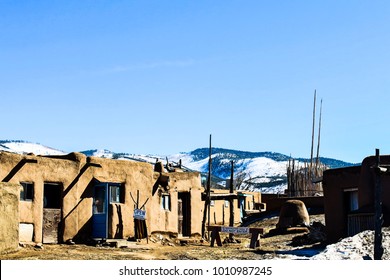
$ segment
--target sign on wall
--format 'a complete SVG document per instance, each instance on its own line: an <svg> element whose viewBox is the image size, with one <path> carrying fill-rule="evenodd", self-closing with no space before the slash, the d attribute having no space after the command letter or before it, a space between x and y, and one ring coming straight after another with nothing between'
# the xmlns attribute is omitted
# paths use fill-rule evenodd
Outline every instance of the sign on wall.
<svg viewBox="0 0 390 280"><path fill-rule="evenodd" d="M136 209L135 208L134 213L133 215L134 219L141 220L145 220L146 218L146 211L140 209Z"/></svg>

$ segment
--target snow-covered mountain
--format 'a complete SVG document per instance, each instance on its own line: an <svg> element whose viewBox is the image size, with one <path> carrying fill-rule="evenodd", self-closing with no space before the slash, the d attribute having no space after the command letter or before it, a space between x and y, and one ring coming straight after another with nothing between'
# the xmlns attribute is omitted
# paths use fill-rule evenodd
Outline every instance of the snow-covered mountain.
<svg viewBox="0 0 390 280"><path fill-rule="evenodd" d="M219 148L212 148L212 167L211 169L212 175L225 179L230 178L232 162L234 167L234 178L239 189L252 191L259 190L263 193L283 193L287 186L287 168L292 158L283 154L272 152L255 152L241 151ZM170 156L170 160L177 161L181 159L183 165L194 170L206 173L208 172L209 148L201 148L188 153L182 153ZM321 163L326 165L330 168L349 166L352 164L338 160L327 158L320 158ZM299 158L295 160L295 168L303 167L309 159Z"/></svg>
<svg viewBox="0 0 390 280"><path fill-rule="evenodd" d="M63 151L62 151L42 145L41 144L33 143L28 142L20 140L0 140L0 150L5 151L21 154L27 154L31 153L37 155L63 155L67 153Z"/></svg>
<svg viewBox="0 0 390 280"><path fill-rule="evenodd" d="M226 187L226 179L230 178L232 162L234 167L234 177L237 188L245 190L259 190L264 193L282 193L287 187L287 168L290 157L279 153L269 152L253 152L241 151L219 148L212 148L212 155L211 170L214 187ZM190 152L176 154L163 156L159 155L145 155L113 152L108 150L94 150L80 151L86 155L106 158L147 162L154 164L157 160L175 165L180 162L184 169L202 172L204 179L207 176L209 167L209 148L201 148ZM38 155L62 155L68 153L39 144L22 141L7 141L0 141L0 150L22 154L31 153ZM348 166L352 164L338 160L326 158L320 158L322 163L332 168ZM295 160L295 166L302 165L308 160L300 158Z"/></svg>

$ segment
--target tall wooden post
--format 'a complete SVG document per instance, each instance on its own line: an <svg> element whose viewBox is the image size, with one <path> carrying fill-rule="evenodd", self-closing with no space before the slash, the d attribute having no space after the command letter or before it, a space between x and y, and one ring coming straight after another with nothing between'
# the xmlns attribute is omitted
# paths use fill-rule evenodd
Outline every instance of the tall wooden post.
<svg viewBox="0 0 390 280"><path fill-rule="evenodd" d="M230 213L229 222L229 226L233 227L234 225L234 201L233 197L230 197L229 200L229 207ZM234 163L235 162L231 161L231 172L229 190L230 194L233 195L234 191ZM233 234L229 234L229 239L232 240L233 238Z"/></svg>
<svg viewBox="0 0 390 280"><path fill-rule="evenodd" d="M309 168L311 174L311 170L313 162L313 155L314 139L315 122L315 117L316 101L316 91L315 89L314 98L313 113L312 130L312 137L311 150L311 154L310 166Z"/></svg>
<svg viewBox="0 0 390 280"><path fill-rule="evenodd" d="M383 221L382 216L382 208L381 191L382 193L381 186L381 179L380 158L379 149L376 149L376 164L375 168L376 172L375 171L376 176L375 193L375 222L374 245L374 260L380 260L382 259L383 251L384 251L382 243L382 225Z"/></svg>
<svg viewBox="0 0 390 280"><path fill-rule="evenodd" d="M210 226L210 217L211 213L210 208L211 203L210 199L211 185L211 178L212 160L212 148L211 141L212 137L210 133L209 144L209 169L207 187L207 191L208 209L208 226ZM209 235L209 240L210 238L210 233Z"/></svg>
<svg viewBox="0 0 390 280"><path fill-rule="evenodd" d="M319 161L319 156L320 144L321 128L322 112L322 100L321 98L320 112L319 121L318 138L317 148L316 163L316 173L318 168L320 162ZM318 176L318 174L315 175Z"/></svg>
<svg viewBox="0 0 390 280"><path fill-rule="evenodd" d="M209 171L206 189L205 192L206 197L205 198L205 202L203 215L202 226L202 237L205 238L206 238L206 234L205 236L206 230L206 218L208 221L208 225L210 225L210 200L211 180L211 152L212 154L211 147L211 135L210 133L209 148Z"/></svg>

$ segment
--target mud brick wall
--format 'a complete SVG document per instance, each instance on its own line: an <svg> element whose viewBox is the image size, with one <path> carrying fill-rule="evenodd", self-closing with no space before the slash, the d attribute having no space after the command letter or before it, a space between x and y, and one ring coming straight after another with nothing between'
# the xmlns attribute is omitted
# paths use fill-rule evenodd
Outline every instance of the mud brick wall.
<svg viewBox="0 0 390 280"><path fill-rule="evenodd" d="M4 183L0 183L0 252L12 251L18 249L19 239L19 201L21 186L18 184Z"/></svg>

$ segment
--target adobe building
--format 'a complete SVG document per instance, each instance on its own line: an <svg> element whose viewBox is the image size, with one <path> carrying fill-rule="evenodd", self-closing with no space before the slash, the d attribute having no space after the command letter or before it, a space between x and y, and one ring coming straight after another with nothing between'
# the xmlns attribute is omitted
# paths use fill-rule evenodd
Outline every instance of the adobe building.
<svg viewBox="0 0 390 280"><path fill-rule="evenodd" d="M6 152L0 152L0 177L3 182L15 183L23 187L20 193L19 214L19 237L21 242L61 243L70 240L77 242L84 242L92 238L108 239L113 238L126 238L134 236L135 231L133 215L137 204L145 210L146 225L149 233L159 232L179 235L196 236L201 234L201 223L203 207L201 200L202 189L199 172L176 172L168 173L155 171L152 164L147 163L123 160L117 160L88 157L79 153L72 153L65 156L48 156L22 155ZM179 222L184 219L185 223Z"/></svg>
<svg viewBox="0 0 390 280"><path fill-rule="evenodd" d="M375 201L375 190L376 176L374 167L376 162L375 156L371 156L364 159L361 165L335 169L331 169L324 171L323 178L324 202L325 219L328 241L335 242L342 238L353 235L365 230L373 230L375 223L375 213L374 209ZM382 210L384 222L382 226L390 226L390 174L387 172L380 175L382 190ZM381 165L390 167L390 155L380 156L380 161Z"/></svg>
<svg viewBox="0 0 390 280"><path fill-rule="evenodd" d="M88 157L80 153L72 153L62 156L46 156L24 155L0 151L0 181L7 183L13 183L17 193L20 193L19 209L17 223L19 227L19 242L58 243L69 241L82 243L95 239L125 239L136 236L136 230L141 225L133 217L140 214L149 236L155 233L167 234L171 236L188 236L201 237L204 203L202 199L203 188L199 172L185 172L178 168L165 168L160 161L154 165L144 162ZM250 209L254 201L260 201L261 197L242 193L235 201L236 209ZM229 212L221 205L217 207L225 212L216 212L217 224ZM235 211L236 223L240 221L240 211Z"/></svg>
<svg viewBox="0 0 390 280"><path fill-rule="evenodd" d="M263 211L259 208L264 206L261 202L261 192L236 191L232 194L229 193L229 190L213 189L211 192L210 197L211 201L210 202L210 225L229 225L230 212L230 200L232 200L233 211L234 215L234 225L240 224L245 216L250 213Z"/></svg>

